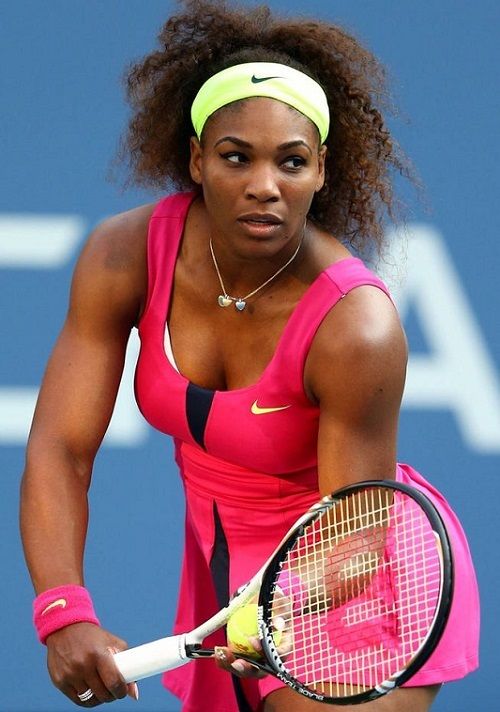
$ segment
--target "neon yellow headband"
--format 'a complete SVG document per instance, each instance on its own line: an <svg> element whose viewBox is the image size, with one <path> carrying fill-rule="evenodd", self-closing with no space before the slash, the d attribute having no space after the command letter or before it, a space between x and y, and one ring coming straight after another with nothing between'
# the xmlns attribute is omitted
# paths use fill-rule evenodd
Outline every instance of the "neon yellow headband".
<svg viewBox="0 0 500 712"><path fill-rule="evenodd" d="M212 76L203 84L195 98L191 110L191 118L196 134L199 139L204 126L209 117L217 110L235 101L253 97L265 97L275 99L291 106L311 120L318 128L322 144L326 139L329 129L329 109L325 92L317 82L302 72L283 64L263 62L255 62L232 66Z"/></svg>

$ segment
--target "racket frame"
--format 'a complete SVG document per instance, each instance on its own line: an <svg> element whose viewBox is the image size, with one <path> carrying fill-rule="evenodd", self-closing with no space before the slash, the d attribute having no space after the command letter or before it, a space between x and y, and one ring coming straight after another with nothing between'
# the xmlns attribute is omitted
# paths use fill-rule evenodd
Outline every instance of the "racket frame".
<svg viewBox="0 0 500 712"><path fill-rule="evenodd" d="M409 680L427 661L437 645L444 631L451 607L453 595L454 575L453 558L450 540L442 517L435 506L426 495L414 486L410 486L393 480L369 480L348 485L321 500L323 506L314 512L310 510L293 532L295 537L289 536L278 548L266 565L260 589L258 604L259 626L259 635L266 661L266 665L257 666L271 673L297 692L313 700L338 705L358 704L379 698ZM273 634L272 619L272 603L277 580L288 551L293 548L296 539L310 521L340 501L351 494L379 487L384 487L401 492L416 501L424 512L436 537L437 549L441 564L441 575L439 601L427 635L412 658L404 668L370 690L346 697L330 697L310 690L290 674L286 667L286 660L281 659Z"/></svg>

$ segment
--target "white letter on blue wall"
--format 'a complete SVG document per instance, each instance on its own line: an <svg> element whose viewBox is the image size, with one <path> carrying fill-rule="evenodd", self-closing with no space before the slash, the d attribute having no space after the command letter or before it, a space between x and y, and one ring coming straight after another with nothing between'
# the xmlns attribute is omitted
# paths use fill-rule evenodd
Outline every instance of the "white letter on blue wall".
<svg viewBox="0 0 500 712"><path fill-rule="evenodd" d="M497 373L487 345L441 235L431 226L417 224L410 226L410 236L407 243L407 276L399 290L393 290L403 322L410 305L419 320L419 326L429 347L430 354L410 354L408 375L403 404L405 408L424 409L448 409L453 413L465 443L474 450L487 454L500 453L500 387ZM396 246L405 244L405 238L401 241L395 232L389 236Z"/></svg>

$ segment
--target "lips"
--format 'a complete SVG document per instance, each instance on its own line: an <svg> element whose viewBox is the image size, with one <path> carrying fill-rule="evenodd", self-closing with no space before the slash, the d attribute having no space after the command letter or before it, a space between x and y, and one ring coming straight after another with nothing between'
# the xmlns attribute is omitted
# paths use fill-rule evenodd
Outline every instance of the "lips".
<svg viewBox="0 0 500 712"><path fill-rule="evenodd" d="M280 217L274 214L270 213L259 213L254 213L245 214L238 217L238 221L247 223L267 225L278 225L283 222Z"/></svg>

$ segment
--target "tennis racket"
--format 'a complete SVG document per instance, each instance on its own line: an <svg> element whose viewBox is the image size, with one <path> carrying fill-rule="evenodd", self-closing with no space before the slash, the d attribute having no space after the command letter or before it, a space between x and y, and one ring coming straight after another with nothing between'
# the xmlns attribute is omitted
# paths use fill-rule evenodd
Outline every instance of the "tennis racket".
<svg viewBox="0 0 500 712"><path fill-rule="evenodd" d="M411 678L430 656L443 632L452 600L453 570L450 543L440 515L426 496L414 488L392 481L367 481L348 486L322 499L298 520L262 568L226 607L193 631L155 641L115 654L115 662L127 683L178 667L193 659L213 655L213 650L202 648L203 639L226 624L235 611L258 597L258 624L262 655L259 659L239 654L308 698L337 705L363 703L384 695ZM282 630L283 635L276 636L276 622L279 618Z"/></svg>

